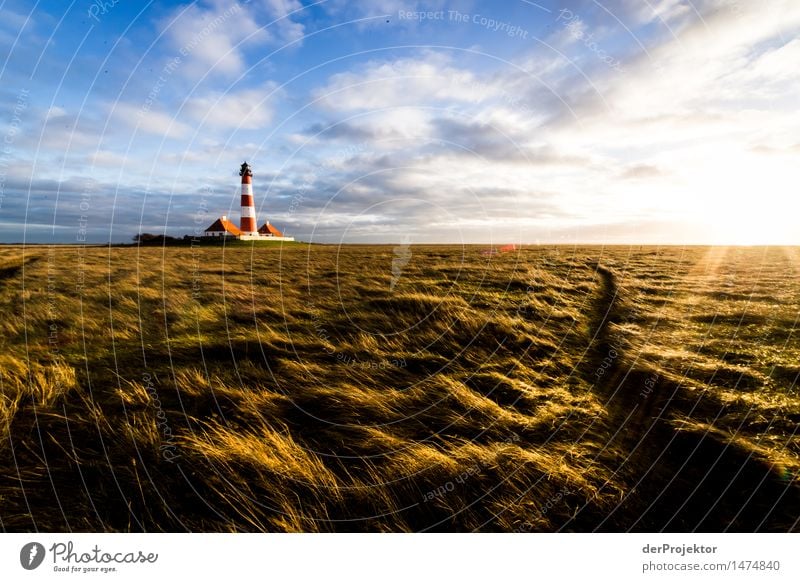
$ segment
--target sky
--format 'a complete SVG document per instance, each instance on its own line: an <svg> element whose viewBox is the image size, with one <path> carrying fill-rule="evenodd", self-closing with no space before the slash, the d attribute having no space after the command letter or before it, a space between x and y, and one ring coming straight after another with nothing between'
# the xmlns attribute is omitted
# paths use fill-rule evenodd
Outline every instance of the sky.
<svg viewBox="0 0 800 582"><path fill-rule="evenodd" d="M130 241L138 231L176 236L199 234L221 214L239 221L239 165L250 163L259 224L267 220L297 239L330 243L409 243L800 244L798 188L800 177L800 3L795 0L565 0L561 1L207 0L192 2L112 0L0 0L0 242L57 243Z"/></svg>

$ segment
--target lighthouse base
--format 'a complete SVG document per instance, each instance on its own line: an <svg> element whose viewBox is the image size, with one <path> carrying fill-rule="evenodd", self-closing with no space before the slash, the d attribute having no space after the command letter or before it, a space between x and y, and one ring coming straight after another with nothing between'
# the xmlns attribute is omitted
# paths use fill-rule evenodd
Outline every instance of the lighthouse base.
<svg viewBox="0 0 800 582"><path fill-rule="evenodd" d="M242 234L237 236L238 240L249 241L275 241L292 242L295 240L294 237L278 236L266 235L262 235L258 233L253 233L251 234Z"/></svg>

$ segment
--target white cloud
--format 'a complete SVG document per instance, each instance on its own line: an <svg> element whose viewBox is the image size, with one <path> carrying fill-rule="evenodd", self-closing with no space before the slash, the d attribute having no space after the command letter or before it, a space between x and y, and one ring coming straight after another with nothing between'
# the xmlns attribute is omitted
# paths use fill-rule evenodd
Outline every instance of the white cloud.
<svg viewBox="0 0 800 582"><path fill-rule="evenodd" d="M393 22L403 24L404 22L411 26L419 24L411 20L397 20L399 11L412 12L442 10L448 6L447 0L330 0L322 5L327 11L339 17L350 18L367 18L381 16L386 16L392 18Z"/></svg>
<svg viewBox="0 0 800 582"><path fill-rule="evenodd" d="M230 75L240 73L244 67L244 58L237 46L245 36L257 30L252 21L247 15L242 15L241 5L232 1L228 6L217 6L213 8L204 8L197 4L193 4L187 7L180 6L167 18L162 21L162 26L168 35L178 56L182 59L181 72L193 76L200 76L210 71Z"/></svg>
<svg viewBox="0 0 800 582"><path fill-rule="evenodd" d="M148 110L134 104L118 102L111 107L110 114L130 127L135 128L142 132L173 139L183 138L192 133L192 127L179 121L172 115L163 111Z"/></svg>
<svg viewBox="0 0 800 582"><path fill-rule="evenodd" d="M194 119L202 124L229 129L252 129L265 127L272 121L273 115L272 103L275 97L276 84L269 82L260 87L236 92L211 92L201 96L189 98L185 105L186 112Z"/></svg>
<svg viewBox="0 0 800 582"><path fill-rule="evenodd" d="M723 80L725 86L743 94L762 99L778 99L789 95L795 101L800 89L800 40L795 38L787 43L765 51L751 60L746 67L742 67L728 75Z"/></svg>
<svg viewBox="0 0 800 582"><path fill-rule="evenodd" d="M213 0L209 2L177 7L169 16L160 22L162 28L167 34L176 53L182 60L181 73L195 79L211 72L229 76L239 75L245 70L247 61L245 53L246 43L270 43L279 45L299 40L304 36L304 26L290 17L291 12L302 9L302 4L296 0L256 0L247 3L230 0Z"/></svg>
<svg viewBox="0 0 800 582"><path fill-rule="evenodd" d="M648 23L658 20L668 24L673 21L694 14L702 5L704 0L648 0L644 1L640 0L624 0L623 5L624 14L633 18L635 22L639 24Z"/></svg>
<svg viewBox="0 0 800 582"><path fill-rule="evenodd" d="M99 166L119 168L125 165L127 161L125 156L114 152L103 150L98 150L87 156L88 161L95 166Z"/></svg>
<svg viewBox="0 0 800 582"><path fill-rule="evenodd" d="M339 73L332 76L326 85L314 92L314 97L327 109L340 111L372 109L405 106L426 106L450 102L476 102L486 97L487 88L471 71L453 66L448 57L439 53L428 53L419 58L398 59L393 61L370 61L356 72Z"/></svg>
<svg viewBox="0 0 800 582"><path fill-rule="evenodd" d="M290 16L303 14L302 10L304 5L298 0L261 0L260 3L264 7L267 18L276 21L272 26L276 29L269 31L272 36L278 40L285 43L299 40L305 35L305 27L300 23L292 19ZM259 2L254 2L254 4L259 4Z"/></svg>
<svg viewBox="0 0 800 582"><path fill-rule="evenodd" d="M57 106L53 106L49 108L46 114L46 121L54 118L65 117L66 113L65 109Z"/></svg>

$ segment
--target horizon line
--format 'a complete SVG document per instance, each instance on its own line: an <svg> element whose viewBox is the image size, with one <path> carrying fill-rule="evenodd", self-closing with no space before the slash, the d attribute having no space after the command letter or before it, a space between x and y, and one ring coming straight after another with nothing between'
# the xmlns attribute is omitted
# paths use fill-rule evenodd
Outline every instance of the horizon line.
<svg viewBox="0 0 800 582"><path fill-rule="evenodd" d="M479 246L483 247L506 246L513 245L517 247L570 246L602 246L627 247L632 246L653 247L747 247L751 248L782 247L800 247L800 243L749 243L699 242L632 242L628 243L618 242L543 242L521 243L502 242L492 243L470 242L421 242L417 243L387 242L319 242L296 240L284 243L288 245L304 244L322 246L442 246ZM0 246L9 247L23 247L27 246L48 247L157 247L182 246L171 244L140 244L135 242L0 242ZM283 244L284 241L267 241L233 241L238 247L243 242ZM207 246L226 246L224 243ZM184 242L184 238L176 241ZM512 248L505 252L512 252Z"/></svg>

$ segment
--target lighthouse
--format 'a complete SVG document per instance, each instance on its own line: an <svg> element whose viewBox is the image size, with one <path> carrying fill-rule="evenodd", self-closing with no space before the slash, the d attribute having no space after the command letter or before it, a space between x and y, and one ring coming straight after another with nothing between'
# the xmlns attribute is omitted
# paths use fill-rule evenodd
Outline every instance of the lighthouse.
<svg viewBox="0 0 800 582"><path fill-rule="evenodd" d="M257 225L254 201L252 187L252 172L246 161L241 166L239 174L241 177L241 210L240 229L243 234L248 235L257 234Z"/></svg>
<svg viewBox="0 0 800 582"><path fill-rule="evenodd" d="M286 236L268 220L259 228L257 224L255 207L252 186L252 171L245 161L241 165L239 173L241 177L241 215L239 228L224 215L218 219L204 231L204 237L222 239L281 241L292 242L295 238Z"/></svg>

